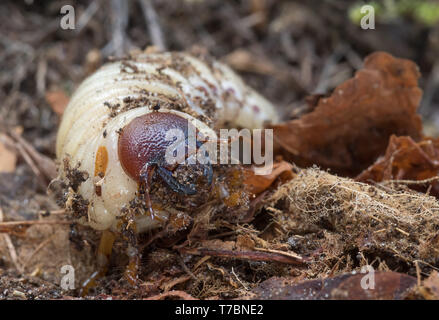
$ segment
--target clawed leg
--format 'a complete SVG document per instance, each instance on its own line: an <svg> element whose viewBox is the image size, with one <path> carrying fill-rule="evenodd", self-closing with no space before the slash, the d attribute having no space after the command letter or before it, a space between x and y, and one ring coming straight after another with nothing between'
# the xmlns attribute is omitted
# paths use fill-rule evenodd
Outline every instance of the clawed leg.
<svg viewBox="0 0 439 320"><path fill-rule="evenodd" d="M98 249L97 256L97 270L88 279L84 281L79 291L79 295L83 297L87 295L90 289L96 286L96 281L101 278L104 277L108 270L109 263L113 246L116 236L113 232L109 231L104 231L101 237L100 242Z"/></svg>

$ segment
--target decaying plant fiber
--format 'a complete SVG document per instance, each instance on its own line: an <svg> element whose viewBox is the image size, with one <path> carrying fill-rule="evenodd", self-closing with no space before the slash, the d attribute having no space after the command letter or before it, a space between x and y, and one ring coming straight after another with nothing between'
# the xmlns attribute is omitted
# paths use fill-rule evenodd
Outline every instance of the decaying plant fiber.
<svg viewBox="0 0 439 320"><path fill-rule="evenodd" d="M314 242L314 250L321 249L325 254L322 260L342 256L349 252L374 259L378 257L391 267L392 262L406 262L409 269L418 261L424 265L437 263L439 255L439 201L434 197L412 191L407 188L391 189L378 184L373 186L333 175L315 168L300 170L297 177L279 187L269 200L268 206L279 209L276 219L290 235L298 235L307 239L306 245L297 246L296 251L301 254L311 254L309 243Z"/></svg>

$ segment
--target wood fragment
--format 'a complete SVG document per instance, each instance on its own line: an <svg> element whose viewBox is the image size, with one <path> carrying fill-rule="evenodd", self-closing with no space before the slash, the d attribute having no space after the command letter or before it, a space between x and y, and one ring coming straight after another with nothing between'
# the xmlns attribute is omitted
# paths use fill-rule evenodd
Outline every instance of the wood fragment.
<svg viewBox="0 0 439 320"><path fill-rule="evenodd" d="M305 259L297 255L284 252L279 252L275 250L267 251L259 249L254 249L260 251L245 251L223 250L219 250L204 248L183 248L179 249L181 253L197 255L210 256L222 257L227 258L248 260L255 261L277 262L281 263L297 265L303 265L306 261Z"/></svg>
<svg viewBox="0 0 439 320"><path fill-rule="evenodd" d="M11 259L13 263L17 270L21 273L24 271L24 267L20 264L18 260L18 256L14 245L13 244L9 234L5 233L2 232L2 231L0 227L0 234L4 239L8 248ZM0 206L0 223L2 223L4 218L4 216L2 208Z"/></svg>
<svg viewBox="0 0 439 320"><path fill-rule="evenodd" d="M167 292L157 295L149 297L143 300L163 300L168 297L177 297L182 299L183 300L198 300L187 293L183 291L177 290L173 290L175 291L171 291Z"/></svg>
<svg viewBox="0 0 439 320"><path fill-rule="evenodd" d="M22 227L27 228L33 225L40 224L71 224L71 221L61 220L30 220L26 221L16 221L0 222L0 233L5 233L14 232L14 229L18 227L18 228Z"/></svg>

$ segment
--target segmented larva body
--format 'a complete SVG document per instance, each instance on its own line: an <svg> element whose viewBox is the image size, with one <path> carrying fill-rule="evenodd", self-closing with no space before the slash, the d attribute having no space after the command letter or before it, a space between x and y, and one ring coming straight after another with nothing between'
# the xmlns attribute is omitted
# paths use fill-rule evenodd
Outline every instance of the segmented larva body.
<svg viewBox="0 0 439 320"><path fill-rule="evenodd" d="M141 53L122 60L106 64L85 80L74 93L66 109L58 132L56 150L57 158L60 165L59 178L71 186L66 205L68 209L85 211L80 219L85 224L99 230L118 229L117 218L137 195L139 184L126 170L130 164L124 166L121 162L120 140L122 131L135 119L145 119L146 127L152 120L147 115L158 112L169 118L169 114L188 120L200 131L208 133L224 127L245 128L263 128L265 122L275 123L279 119L274 106L244 83L228 66L209 58L193 56L187 53ZM156 226L169 215L169 209L162 210L158 205L154 212L163 219L153 219L148 215L138 218L139 230L145 230ZM79 183L75 181L75 174L71 170L79 172Z"/></svg>

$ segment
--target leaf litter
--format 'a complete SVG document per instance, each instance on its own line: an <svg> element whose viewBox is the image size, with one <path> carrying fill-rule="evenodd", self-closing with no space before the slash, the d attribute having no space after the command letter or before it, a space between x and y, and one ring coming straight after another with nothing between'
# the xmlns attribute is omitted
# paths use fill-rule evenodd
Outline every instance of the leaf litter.
<svg viewBox="0 0 439 320"><path fill-rule="evenodd" d="M142 284L136 289L121 280L126 259L123 243L116 243L109 274L101 280L90 299L124 298L237 299L274 297L292 299L320 298L325 299L368 298L364 290L358 287L361 267L370 264L377 270L377 290L371 298L377 299L388 298L437 298L437 274L431 271L438 268L439 224L436 184L437 168L437 140L423 136L421 119L416 113L422 93L417 84L420 73L413 62L378 52L367 57L363 68L351 79L338 86L330 96L313 96L305 113L274 128L277 147L276 154L284 159L277 161L272 175L263 177L247 175L244 182L252 196L247 213L236 214L207 205L196 212L189 232L155 233L144 235ZM53 174L53 164L30 144L11 133L12 138L21 149L7 148L22 157L14 166L16 171L27 171L31 181L10 179L3 173L0 182L0 204L7 220L0 225L2 232L11 236L15 252L13 259L9 247L0 241L0 297L5 298L75 298L76 291L64 292L59 289L59 268L67 262L78 268L78 275L89 275L94 268L97 232L77 226L49 199L39 199L36 193L23 192L22 197L17 196L28 183L41 188ZM287 83L294 82L286 72L278 75L279 67L261 58L264 69L259 65L250 64L252 55L243 51L226 57L238 69L263 74L276 75ZM45 97L55 112L61 114L67 100L63 90L56 88L47 92ZM13 269L14 263L24 268L25 276ZM357 179L337 176L312 165ZM84 277L78 276L74 286L79 287ZM31 199L31 203L8 199ZM321 293L313 294L314 287Z"/></svg>

